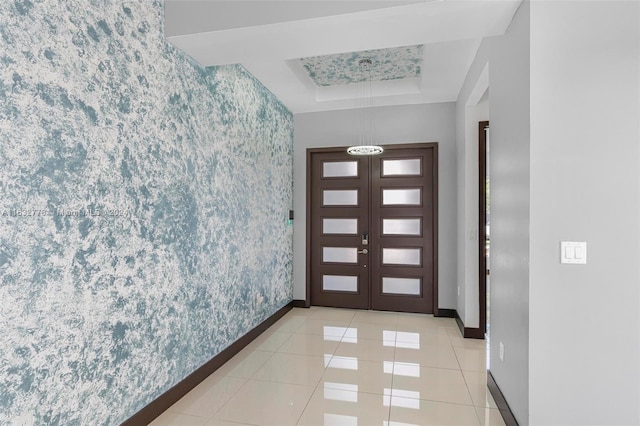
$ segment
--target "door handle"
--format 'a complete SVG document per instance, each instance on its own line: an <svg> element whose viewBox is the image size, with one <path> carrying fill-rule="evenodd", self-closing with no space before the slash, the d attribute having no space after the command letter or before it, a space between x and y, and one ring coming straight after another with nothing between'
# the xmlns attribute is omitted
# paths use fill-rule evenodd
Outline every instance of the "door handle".
<svg viewBox="0 0 640 426"><path fill-rule="evenodd" d="M357 252L359 254L368 254L368 250L366 248Z"/></svg>

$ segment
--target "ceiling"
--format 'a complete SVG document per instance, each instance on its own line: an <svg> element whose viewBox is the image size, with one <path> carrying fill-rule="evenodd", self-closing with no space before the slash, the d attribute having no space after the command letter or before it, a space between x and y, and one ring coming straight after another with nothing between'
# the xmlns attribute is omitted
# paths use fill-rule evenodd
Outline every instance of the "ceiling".
<svg viewBox="0 0 640 426"><path fill-rule="evenodd" d="M294 113L353 108L357 106L355 84L361 77L357 69L359 60L365 57L372 60L371 72L375 106L381 106L455 101L481 41L485 37L504 34L522 0L428 0L424 1L312 0L165 0L165 35L170 42L205 66L210 66L240 63L269 89Z"/></svg>
<svg viewBox="0 0 640 426"><path fill-rule="evenodd" d="M335 86L356 83L364 81L378 81L397 80L420 77L423 60L423 45L411 46L327 55L299 59L300 65L304 68L315 85L321 87ZM361 66L362 61L365 65Z"/></svg>

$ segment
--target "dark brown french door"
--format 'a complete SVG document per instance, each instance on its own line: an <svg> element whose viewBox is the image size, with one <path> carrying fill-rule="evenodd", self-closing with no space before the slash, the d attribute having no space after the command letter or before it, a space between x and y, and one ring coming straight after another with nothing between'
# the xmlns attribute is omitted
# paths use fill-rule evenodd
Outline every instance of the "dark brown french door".
<svg viewBox="0 0 640 426"><path fill-rule="evenodd" d="M348 155L344 149L321 149L308 151L309 181L308 279L312 305L410 312L433 313L437 294L437 201L437 144L417 144L386 147L383 155L368 157L355 157Z"/></svg>

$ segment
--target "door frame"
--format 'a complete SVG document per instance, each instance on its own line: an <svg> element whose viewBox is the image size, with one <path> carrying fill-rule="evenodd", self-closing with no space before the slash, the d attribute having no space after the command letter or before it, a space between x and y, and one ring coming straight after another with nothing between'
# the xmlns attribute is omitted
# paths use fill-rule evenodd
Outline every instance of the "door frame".
<svg viewBox="0 0 640 426"><path fill-rule="evenodd" d="M487 296L487 267L486 244L486 205L487 201L486 184L487 173L486 172L487 161L486 150L486 133L485 129L490 127L490 121L479 121L478 170L478 204L479 220L478 225L479 271L479 329L476 338L484 338L486 331L486 320L487 308L486 304Z"/></svg>
<svg viewBox="0 0 640 426"><path fill-rule="evenodd" d="M433 221L432 225L433 231L433 281L432 296L433 294L432 308L434 316L439 316L438 299L438 221L439 198L438 191L438 142L425 142L423 143L416 143L385 145L382 146L385 151L390 151L400 149L433 148L433 196L434 200L433 211ZM306 293L304 307L309 308L311 305L311 238L312 234L311 221L312 217L311 204L311 183L312 179L311 170L311 155L317 153L346 151L347 147L335 146L337 147L315 148L307 148L306 173L306 262L305 268L306 276L305 291Z"/></svg>

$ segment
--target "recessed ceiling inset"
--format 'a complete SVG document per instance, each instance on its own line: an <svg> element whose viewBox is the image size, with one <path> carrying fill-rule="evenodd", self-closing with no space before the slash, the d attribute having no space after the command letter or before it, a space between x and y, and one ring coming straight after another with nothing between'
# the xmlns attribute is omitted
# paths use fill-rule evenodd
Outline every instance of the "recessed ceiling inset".
<svg viewBox="0 0 640 426"><path fill-rule="evenodd" d="M372 60L371 75L371 81L395 80L420 77L423 58L423 45L415 45L402 47L320 56L299 59L300 64L307 72L312 81L318 86L325 87L359 82L366 78L362 76L359 64L360 60L366 58Z"/></svg>

